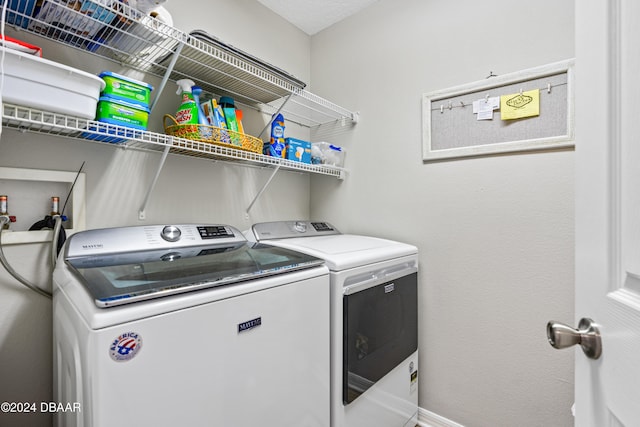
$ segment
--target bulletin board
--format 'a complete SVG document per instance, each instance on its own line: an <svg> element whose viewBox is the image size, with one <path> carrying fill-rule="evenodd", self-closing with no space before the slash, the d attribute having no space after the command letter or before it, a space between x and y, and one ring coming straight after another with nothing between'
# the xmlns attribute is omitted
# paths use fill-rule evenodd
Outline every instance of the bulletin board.
<svg viewBox="0 0 640 427"><path fill-rule="evenodd" d="M572 147L574 143L573 82L573 59L505 75L488 77L484 80L434 92L423 94L422 104L423 148L423 160L428 161L515 152Z"/></svg>

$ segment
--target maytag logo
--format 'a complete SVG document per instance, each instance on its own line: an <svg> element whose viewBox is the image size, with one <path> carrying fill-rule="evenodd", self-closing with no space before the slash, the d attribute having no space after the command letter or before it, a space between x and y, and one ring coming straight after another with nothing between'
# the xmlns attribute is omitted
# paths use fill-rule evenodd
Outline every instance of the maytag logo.
<svg viewBox="0 0 640 427"><path fill-rule="evenodd" d="M244 332L254 328L261 325L261 317L259 317L254 319L238 324L238 333Z"/></svg>
<svg viewBox="0 0 640 427"><path fill-rule="evenodd" d="M394 283L390 283L390 284L385 285L384 289L385 293L389 293L394 291L395 289L395 285Z"/></svg>
<svg viewBox="0 0 640 427"><path fill-rule="evenodd" d="M102 244L85 244L87 245L82 245L82 248L85 249L101 249L105 246Z"/></svg>

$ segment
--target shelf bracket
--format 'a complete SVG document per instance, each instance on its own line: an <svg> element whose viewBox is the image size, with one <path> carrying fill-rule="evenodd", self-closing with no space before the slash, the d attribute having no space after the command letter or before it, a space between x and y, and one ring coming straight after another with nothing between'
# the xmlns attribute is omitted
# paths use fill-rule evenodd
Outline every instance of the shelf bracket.
<svg viewBox="0 0 640 427"><path fill-rule="evenodd" d="M266 190L276 175L279 171L282 165L278 164L267 181L265 183L261 189L254 198L252 202L249 205L246 210L246 214L249 214L250 211L256 202Z"/></svg>
<svg viewBox="0 0 640 427"><path fill-rule="evenodd" d="M139 211L138 218L140 220L146 220L146 209L152 192L156 184L167 157L170 150L170 145L167 145L164 150L162 155L155 175L150 185L143 202ZM150 110L152 111L156 104L168 81L178 59L184 46L181 42L178 46L172 57L161 82L156 91L156 95L150 106Z"/></svg>
<svg viewBox="0 0 640 427"><path fill-rule="evenodd" d="M162 80L155 92L155 97L152 102L150 106L150 111L153 111L154 108L168 81L178 59L182 51L184 44L180 43L177 48L173 55L169 64L166 70Z"/></svg>
<svg viewBox="0 0 640 427"><path fill-rule="evenodd" d="M274 113L269 121L257 137L262 139L262 136L265 132L272 124L272 123L275 118L283 109L286 104L287 104L294 94L293 92L289 94L285 100L280 106L275 113Z"/></svg>
<svg viewBox="0 0 640 427"><path fill-rule="evenodd" d="M145 212L152 192L156 184L169 152L170 150L170 145L167 145L164 150L161 158L155 175L149 187L143 202L139 211L138 220L146 220L146 214Z"/></svg>

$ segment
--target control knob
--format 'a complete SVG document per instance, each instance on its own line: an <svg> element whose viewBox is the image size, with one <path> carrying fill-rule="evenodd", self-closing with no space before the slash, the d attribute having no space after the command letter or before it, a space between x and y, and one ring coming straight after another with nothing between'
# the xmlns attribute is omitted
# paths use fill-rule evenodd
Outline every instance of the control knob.
<svg viewBox="0 0 640 427"><path fill-rule="evenodd" d="M174 242L178 241L181 237L181 231L178 227L170 225L166 226L162 229L161 236L163 239L169 242Z"/></svg>
<svg viewBox="0 0 640 427"><path fill-rule="evenodd" d="M301 221L296 221L293 226L294 230L300 233L306 233L307 229L307 225L305 222Z"/></svg>

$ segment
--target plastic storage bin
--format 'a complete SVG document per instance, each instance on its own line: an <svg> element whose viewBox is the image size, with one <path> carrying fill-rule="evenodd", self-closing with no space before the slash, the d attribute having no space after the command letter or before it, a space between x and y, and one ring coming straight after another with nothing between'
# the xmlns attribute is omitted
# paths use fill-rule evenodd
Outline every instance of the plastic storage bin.
<svg viewBox="0 0 640 427"><path fill-rule="evenodd" d="M104 81L97 76L51 61L39 57L0 47L0 54L4 49L5 59L4 69L5 73L2 94L3 101L12 104L89 119L94 119L100 93L105 85Z"/></svg>
<svg viewBox="0 0 640 427"><path fill-rule="evenodd" d="M108 71L104 71L99 75L105 82L106 86L101 95L119 100L139 105L145 108L149 107L150 93L154 87L144 82L140 81Z"/></svg>
<svg viewBox="0 0 640 427"><path fill-rule="evenodd" d="M32 55L37 55L38 57L42 57L42 49L38 46L27 43L21 40L10 37L5 35L4 38L4 47L19 51L20 52ZM2 35L0 35L0 40L3 39Z"/></svg>
<svg viewBox="0 0 640 427"><path fill-rule="evenodd" d="M102 122L120 126L130 127L136 129L147 130L148 118L150 111L148 107L144 107L140 105L116 99L106 96L102 96L99 100L96 115L96 120Z"/></svg>
<svg viewBox="0 0 640 427"><path fill-rule="evenodd" d="M141 131L146 130L150 111L148 107L145 107L106 96L102 96L99 100L96 115L96 121L101 122L97 124L90 124L87 130L100 133L98 134L87 132L83 132L82 136L87 139L112 143L122 143L132 138L141 136Z"/></svg>

